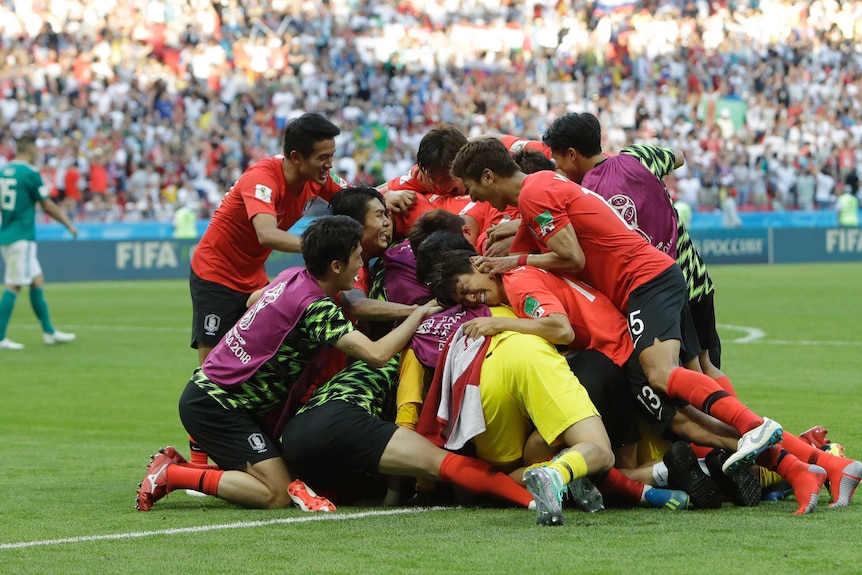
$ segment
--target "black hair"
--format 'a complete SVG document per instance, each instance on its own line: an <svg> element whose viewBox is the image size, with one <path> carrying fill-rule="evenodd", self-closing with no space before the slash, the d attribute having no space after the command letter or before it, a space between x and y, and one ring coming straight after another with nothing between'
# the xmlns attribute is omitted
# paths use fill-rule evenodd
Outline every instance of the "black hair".
<svg viewBox="0 0 862 575"><path fill-rule="evenodd" d="M457 305L456 298L457 282L459 275L477 273L470 259L476 255L475 251L465 250L448 251L445 258L441 258L436 267L435 276L432 281L431 293L441 305L449 307Z"/></svg>
<svg viewBox="0 0 862 575"><path fill-rule="evenodd" d="M351 254L359 246L363 231L363 226L348 216L321 216L310 223L301 236L301 249L306 268L315 278L322 279L325 275L332 261L348 262Z"/></svg>
<svg viewBox="0 0 862 575"><path fill-rule="evenodd" d="M477 255L475 249L460 231L456 233L441 230L431 233L414 251L416 259L416 277L419 282L426 285L433 285L438 275L438 264L449 257L449 251L469 252L473 255Z"/></svg>
<svg viewBox="0 0 862 575"><path fill-rule="evenodd" d="M462 179L480 180L483 170L489 169L496 174L503 177L510 177L519 171L519 167L503 143L498 138L488 138L469 142L461 148L453 161L451 171L453 175Z"/></svg>
<svg viewBox="0 0 862 575"><path fill-rule="evenodd" d="M369 209L368 204L370 200L375 199L379 201L385 208L386 205L385 200L380 191L373 187L362 185L345 188L337 192L330 201L329 208L331 215L347 216L358 222L364 226L367 213Z"/></svg>
<svg viewBox="0 0 862 575"><path fill-rule="evenodd" d="M556 165L554 161L541 152L536 150L531 150L523 149L513 155L513 159L520 167L520 171L526 174L531 174L540 171L556 171Z"/></svg>
<svg viewBox="0 0 862 575"><path fill-rule="evenodd" d="M438 124L423 136L418 147L416 158L420 169L433 176L449 172L451 164L457 153L467 142L466 136L455 126L448 124Z"/></svg>
<svg viewBox="0 0 862 575"><path fill-rule="evenodd" d="M589 113L569 113L555 119L542 138L543 143L556 152L562 152L571 147L584 157L592 157L602 153L601 142L601 127L597 118Z"/></svg>
<svg viewBox="0 0 862 575"><path fill-rule="evenodd" d="M418 218L408 231L407 235L412 251L416 254L420 245L433 233L437 231L443 231L463 235L463 227L465 223L464 219L460 216L442 209L435 209L424 213Z"/></svg>
<svg viewBox="0 0 862 575"><path fill-rule="evenodd" d="M325 140L333 139L342 132L338 127L317 113L307 113L287 122L284 130L282 152L287 158L294 149L302 156L306 158L312 153L315 143Z"/></svg>

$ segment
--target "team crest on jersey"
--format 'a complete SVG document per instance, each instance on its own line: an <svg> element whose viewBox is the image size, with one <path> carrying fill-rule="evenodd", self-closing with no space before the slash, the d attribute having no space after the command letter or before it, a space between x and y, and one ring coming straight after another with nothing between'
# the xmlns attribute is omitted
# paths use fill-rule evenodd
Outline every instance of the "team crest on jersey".
<svg viewBox="0 0 862 575"><path fill-rule="evenodd" d="M538 225L542 236L546 236L550 234L555 228L553 218L550 213L547 211L536 216L536 222Z"/></svg>
<svg viewBox="0 0 862 575"><path fill-rule="evenodd" d="M332 170L330 170L329 175L330 177L339 187L344 188L348 187L349 183L338 175Z"/></svg>
<svg viewBox="0 0 862 575"><path fill-rule="evenodd" d="M267 203L271 203L272 199L272 189L266 186L258 183L255 187L255 192L254 194L255 198L259 199Z"/></svg>
<svg viewBox="0 0 862 575"><path fill-rule="evenodd" d="M540 318L544 316L545 312L543 308L535 298L531 296L527 296L524 303L524 311L527 316L534 318Z"/></svg>
<svg viewBox="0 0 862 575"><path fill-rule="evenodd" d="M221 319L219 315L213 314L207 314L204 319L203 325L206 335L211 336L215 335L219 328Z"/></svg>

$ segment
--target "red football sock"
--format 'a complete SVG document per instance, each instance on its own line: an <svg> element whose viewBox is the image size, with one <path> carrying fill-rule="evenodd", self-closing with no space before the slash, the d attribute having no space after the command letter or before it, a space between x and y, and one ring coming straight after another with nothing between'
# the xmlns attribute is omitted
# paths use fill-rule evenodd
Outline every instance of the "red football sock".
<svg viewBox="0 0 862 575"><path fill-rule="evenodd" d="M761 425L763 420L742 403L734 396L725 391L716 381L701 373L681 367L677 367L672 371L667 383L666 391L669 396L685 400L696 408L730 425L742 434Z"/></svg>
<svg viewBox="0 0 862 575"><path fill-rule="evenodd" d="M851 459L835 455L816 448L809 443L794 435L790 434L785 431L782 437L782 445L790 452L810 464L818 465L826 470L833 502L831 507L842 507L848 505L857 487L862 481L862 464Z"/></svg>
<svg viewBox="0 0 862 575"><path fill-rule="evenodd" d="M190 459L190 463L196 466L208 466L208 457L207 453L203 451L193 438L189 434Z"/></svg>
<svg viewBox="0 0 862 575"><path fill-rule="evenodd" d="M454 483L475 493L482 493L491 494L515 503L523 507L527 508L534 499L528 491L513 480L506 474L493 469L486 462L452 453L448 453L440 464L439 472L441 479Z"/></svg>
<svg viewBox="0 0 862 575"><path fill-rule="evenodd" d="M698 445L691 443L691 447L695 454L698 459L704 459L709 453L715 449L714 447L709 447Z"/></svg>
<svg viewBox="0 0 862 575"><path fill-rule="evenodd" d="M723 375L714 379L725 391L734 396L737 396L735 389L731 381L728 376Z"/></svg>
<svg viewBox="0 0 862 575"><path fill-rule="evenodd" d="M623 506L638 506L641 500L644 488L644 484L638 482L631 479L615 468L612 468L603 479L596 483L596 487L600 490L606 503L610 505Z"/></svg>
<svg viewBox="0 0 862 575"><path fill-rule="evenodd" d="M826 461L831 455L814 447L809 443L802 440L797 436L790 434L785 430L782 435L782 447L799 459L806 462L819 465L825 468L829 467Z"/></svg>
<svg viewBox="0 0 862 575"><path fill-rule="evenodd" d="M779 447L774 446L767 449L757 457L756 462L760 465L778 473L786 479L793 489L798 505L798 510L793 514L807 514L815 509L819 496L819 492L828 477L823 469L810 464L805 463L786 450Z"/></svg>
<svg viewBox="0 0 862 575"><path fill-rule="evenodd" d="M218 484L224 472L223 470L209 469L200 469L173 464L168 466L166 473L166 477L169 491L180 489L192 489L208 495L217 495Z"/></svg>

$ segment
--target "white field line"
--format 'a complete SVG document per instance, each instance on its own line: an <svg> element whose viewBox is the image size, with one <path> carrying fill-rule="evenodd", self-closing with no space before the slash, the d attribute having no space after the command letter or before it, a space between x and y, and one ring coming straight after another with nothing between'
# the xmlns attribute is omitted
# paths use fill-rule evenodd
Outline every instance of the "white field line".
<svg viewBox="0 0 862 575"><path fill-rule="evenodd" d="M150 326L140 325L136 326L122 325L64 324L63 322L62 327L63 331L79 332L84 331L121 332L151 332L174 333L191 333L191 327L167 326ZM41 326L37 323L21 325L16 324L15 329L37 329L41 330Z"/></svg>
<svg viewBox="0 0 862 575"><path fill-rule="evenodd" d="M716 324L716 327L723 330L736 331L741 331L745 334L741 337L728 340L732 343L745 344L752 343L768 345L801 346L822 346L845 347L858 347L862 346L862 341L832 341L810 340L779 340L765 339L766 333L758 328L723 324Z"/></svg>
<svg viewBox="0 0 862 575"><path fill-rule="evenodd" d="M132 539L154 536L190 533L200 533L220 530L253 528L273 525L303 523L315 521L337 521L382 516L402 515L444 510L454 508L438 507L423 508L401 508L397 509L351 513L316 513L297 517L273 519L263 521L241 522L180 528L175 528L152 531L146 531L99 535L73 537L49 540L42 540L0 544L0 550L15 549L43 546L50 546L63 544Z"/></svg>

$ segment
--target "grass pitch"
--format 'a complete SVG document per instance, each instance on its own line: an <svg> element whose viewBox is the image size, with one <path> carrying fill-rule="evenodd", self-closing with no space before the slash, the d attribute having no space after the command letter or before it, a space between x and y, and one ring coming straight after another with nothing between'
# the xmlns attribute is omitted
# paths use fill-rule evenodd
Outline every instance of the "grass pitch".
<svg viewBox="0 0 862 575"><path fill-rule="evenodd" d="M399 509L342 508L331 516L308 515L296 510L262 511L238 509L211 498L193 498L180 491L157 503L150 514L134 511L134 494L150 453L170 443L186 451L186 437L177 415L177 399L197 360L189 345L190 302L185 281L48 284L46 294L56 327L79 334L76 343L46 348L24 293L19 299L8 336L27 345L23 352L0 351L0 573L428 573L749 573L767 569L783 573L859 573L862 560L858 536L862 510L859 496L848 509L830 511L825 489L818 510L812 516L792 517L795 501L768 503L747 510L728 505L716 511L610 510L592 516L569 510L563 528L539 528L531 512L515 509ZM741 396L756 412L773 417L797 433L819 423L856 458L862 457L859 360L862 356L861 265L860 264L713 267L717 312L723 343L723 366Z"/></svg>

